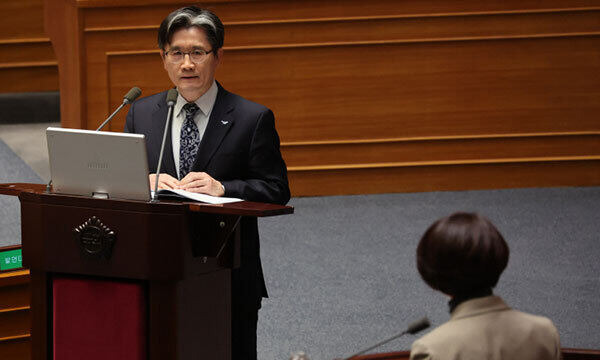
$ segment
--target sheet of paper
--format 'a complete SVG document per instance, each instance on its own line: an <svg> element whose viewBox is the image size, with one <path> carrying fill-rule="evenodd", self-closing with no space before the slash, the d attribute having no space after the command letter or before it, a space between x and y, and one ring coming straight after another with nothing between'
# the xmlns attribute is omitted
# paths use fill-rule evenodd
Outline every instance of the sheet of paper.
<svg viewBox="0 0 600 360"><path fill-rule="evenodd" d="M184 190L176 189L172 189L170 190L159 190L159 196L161 192L163 193L167 193L169 192L177 194L185 198L196 201L212 204L221 204L244 201L238 198L218 197L208 195L204 194L189 192Z"/></svg>

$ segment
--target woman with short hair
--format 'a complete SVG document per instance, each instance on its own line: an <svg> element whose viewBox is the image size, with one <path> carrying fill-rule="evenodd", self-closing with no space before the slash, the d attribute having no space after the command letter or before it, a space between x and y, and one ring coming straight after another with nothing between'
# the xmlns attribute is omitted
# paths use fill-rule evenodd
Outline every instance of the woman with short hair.
<svg viewBox="0 0 600 360"><path fill-rule="evenodd" d="M496 285L501 274L507 266L509 255L509 248L503 237L493 224L483 216L473 213L456 213L438 220L429 227L421 239L417 249L417 266L423 280L432 288L450 296L450 307L451 319L413 343L410 358L415 360L428 359L537 359L560 359L560 347L558 331L548 318L528 314L512 309L499 297L494 295L492 290Z"/></svg>

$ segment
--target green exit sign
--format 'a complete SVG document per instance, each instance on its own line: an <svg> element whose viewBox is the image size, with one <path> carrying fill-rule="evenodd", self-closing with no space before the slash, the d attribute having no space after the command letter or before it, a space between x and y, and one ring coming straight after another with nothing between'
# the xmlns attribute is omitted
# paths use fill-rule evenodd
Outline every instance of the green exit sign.
<svg viewBox="0 0 600 360"><path fill-rule="evenodd" d="M0 252L0 271L14 269L22 267L22 249L16 249L12 250L4 251Z"/></svg>

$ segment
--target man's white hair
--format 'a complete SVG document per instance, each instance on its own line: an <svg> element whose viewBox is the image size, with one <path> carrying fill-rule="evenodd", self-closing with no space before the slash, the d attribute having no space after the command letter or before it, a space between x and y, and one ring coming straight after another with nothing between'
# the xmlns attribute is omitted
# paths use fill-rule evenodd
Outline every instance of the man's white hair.
<svg viewBox="0 0 600 360"><path fill-rule="evenodd" d="M211 27L214 32L216 32L216 27L214 23L210 17L205 14L200 14L195 16L187 12L181 12L172 18L169 23L167 29L167 33L170 32L172 24L176 21L181 18L186 18L192 26L198 26L207 25Z"/></svg>

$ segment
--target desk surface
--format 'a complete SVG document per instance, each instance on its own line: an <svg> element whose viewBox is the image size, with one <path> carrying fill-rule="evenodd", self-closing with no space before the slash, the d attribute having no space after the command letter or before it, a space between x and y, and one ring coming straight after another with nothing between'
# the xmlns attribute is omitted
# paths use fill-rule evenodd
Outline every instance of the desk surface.
<svg viewBox="0 0 600 360"><path fill-rule="evenodd" d="M120 208L135 208L139 210L151 211L160 211L165 207L183 207L187 210L194 212L248 216L265 217L289 214L294 213L294 208L290 206L246 201L223 204L208 204L197 202L193 202L169 200L162 200L155 202L148 202L131 200L95 199L88 197L64 194L46 193L46 184L14 183L0 184L0 195L33 197L38 198L44 198L46 201L59 203L72 202L77 204L88 203L95 200L97 206L103 207L108 206Z"/></svg>

